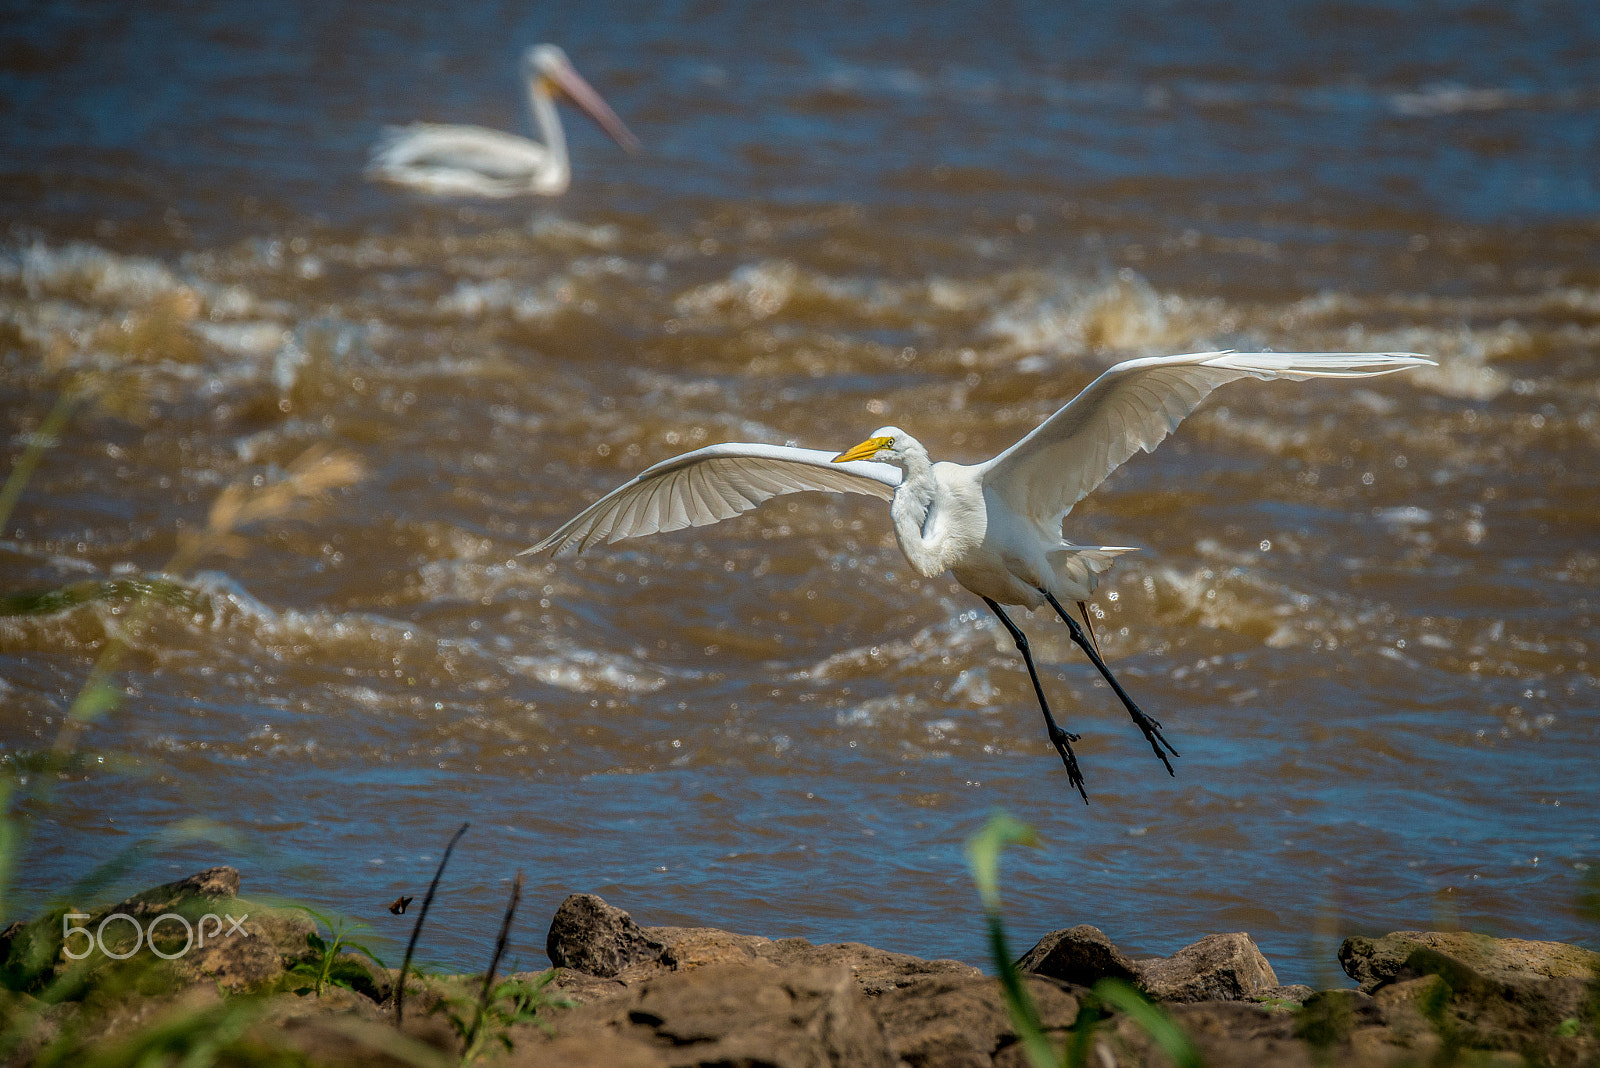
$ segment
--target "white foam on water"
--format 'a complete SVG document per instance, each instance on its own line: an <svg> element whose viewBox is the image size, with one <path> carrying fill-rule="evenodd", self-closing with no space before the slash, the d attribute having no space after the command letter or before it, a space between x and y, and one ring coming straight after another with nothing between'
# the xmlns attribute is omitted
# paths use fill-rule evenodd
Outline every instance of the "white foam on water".
<svg viewBox="0 0 1600 1068"><path fill-rule="evenodd" d="M1064 355L1100 350L1139 351L1211 347L1201 339L1237 329L1240 319L1219 299L1196 300L1158 292L1136 271L1124 268L1111 280L1089 280L1069 274L1031 271L1010 272L997 279L998 305L983 323L983 330L1015 351ZM950 293L953 283L943 283L943 301L961 303Z"/></svg>
<svg viewBox="0 0 1600 1068"><path fill-rule="evenodd" d="M536 287L517 284L506 278L497 278L485 281L460 280L451 292L439 298L433 308L439 315L447 317L477 318L493 314L506 314L520 322L536 322L563 311L566 306L558 294L566 283L558 278Z"/></svg>
<svg viewBox="0 0 1600 1068"><path fill-rule="evenodd" d="M642 694L660 690L668 684L667 675L658 668L649 667L629 657L594 650L573 648L544 655L527 654L505 657L501 661L510 671L568 691L587 693L600 691Z"/></svg>

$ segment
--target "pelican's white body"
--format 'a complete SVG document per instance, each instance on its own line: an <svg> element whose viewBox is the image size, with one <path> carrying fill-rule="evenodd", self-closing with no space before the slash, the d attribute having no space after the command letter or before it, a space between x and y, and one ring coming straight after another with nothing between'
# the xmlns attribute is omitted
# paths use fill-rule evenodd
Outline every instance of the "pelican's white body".
<svg viewBox="0 0 1600 1068"><path fill-rule="evenodd" d="M520 195L559 195L570 187L571 171L560 121L548 92L535 92L533 113L545 144L519 136L479 126L420 123L388 130L376 149L368 171L370 177L419 190L437 196L464 196L502 198Z"/></svg>
<svg viewBox="0 0 1600 1068"><path fill-rule="evenodd" d="M1113 366L1027 436L994 458L974 465L932 461L921 443L897 427L883 427L844 455L782 446L731 443L711 446L661 462L590 506L526 553L560 549L715 522L751 508L774 495L805 490L858 492L889 499L893 528L902 553L917 573L930 578L949 571L967 590L1001 604L1041 607L1047 591L1060 601L1087 599L1123 547L1074 545L1062 539L1062 523L1072 507L1137 450L1152 451L1215 387L1239 379L1366 378L1432 363L1427 357L1403 353L1207 353L1130 360Z"/></svg>
<svg viewBox="0 0 1600 1068"><path fill-rule="evenodd" d="M577 75L560 49L548 44L529 49L524 58L530 111L542 142L480 126L419 123L387 130L374 151L367 170L367 177L410 187L433 195L502 198L520 195L558 195L569 189L571 170L563 127L555 104L552 87L561 88L630 152L638 143L588 84Z"/></svg>

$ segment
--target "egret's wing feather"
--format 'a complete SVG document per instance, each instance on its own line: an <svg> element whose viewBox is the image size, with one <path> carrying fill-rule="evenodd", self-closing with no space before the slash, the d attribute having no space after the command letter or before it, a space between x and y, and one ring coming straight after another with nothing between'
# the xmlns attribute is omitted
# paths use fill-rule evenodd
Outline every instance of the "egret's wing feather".
<svg viewBox="0 0 1600 1068"><path fill-rule="evenodd" d="M1434 363L1426 357L1405 353L1256 353L1210 352L1131 360L1113 366L1027 436L979 468L985 485L1021 513L1056 522L1136 451L1152 451L1214 388L1242 378L1287 379L1368 377Z"/></svg>
<svg viewBox="0 0 1600 1068"><path fill-rule="evenodd" d="M731 443L710 446L661 462L604 496L525 553L576 547L579 552L591 545L629 537L711 524L751 509L775 495L812 490L862 493L890 500L903 475L897 466L869 461L833 464L834 453L774 445Z"/></svg>

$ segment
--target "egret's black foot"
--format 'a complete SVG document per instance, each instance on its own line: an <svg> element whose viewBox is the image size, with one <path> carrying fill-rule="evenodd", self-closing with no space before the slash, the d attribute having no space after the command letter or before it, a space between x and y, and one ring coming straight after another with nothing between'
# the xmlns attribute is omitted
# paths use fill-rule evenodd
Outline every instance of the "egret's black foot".
<svg viewBox="0 0 1600 1068"><path fill-rule="evenodd" d="M1079 736L1065 731L1057 725L1050 711L1025 635L1006 614L999 604L985 596L984 601L1009 632L1026 665L1034 690L1047 725L1047 733L1067 769L1071 785L1078 790L1087 805L1088 801L1084 782L1070 743L1080 740Z"/></svg>
<svg viewBox="0 0 1600 1068"><path fill-rule="evenodd" d="M1079 736L1056 727L1050 731L1050 737L1067 770L1070 785L1077 789L1087 805L1088 801L1084 780L1079 769L1075 755L1071 747L1071 742L1079 740Z"/></svg>
<svg viewBox="0 0 1600 1068"><path fill-rule="evenodd" d="M1040 592L1067 626L1074 642L1084 651L1103 678L1108 683L1169 773L1175 777L1175 771L1167 754L1177 758L1180 754L1161 734L1161 724L1144 714L1116 679L1099 654L1096 644L1091 642L1083 630L1049 591L1039 588Z"/></svg>
<svg viewBox="0 0 1600 1068"><path fill-rule="evenodd" d="M1171 752L1171 756L1181 756L1161 734L1161 724L1135 709L1131 709L1130 712L1135 723L1141 730L1155 753L1171 775L1175 777L1175 771L1162 747Z"/></svg>

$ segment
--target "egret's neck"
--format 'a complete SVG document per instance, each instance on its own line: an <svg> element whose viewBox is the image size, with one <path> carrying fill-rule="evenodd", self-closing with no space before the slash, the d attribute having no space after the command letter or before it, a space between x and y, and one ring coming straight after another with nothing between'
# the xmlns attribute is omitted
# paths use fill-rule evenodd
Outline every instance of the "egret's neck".
<svg viewBox="0 0 1600 1068"><path fill-rule="evenodd" d="M537 184L564 188L570 179L570 167L563 129L553 97L543 78L535 77L529 81L529 103L534 122L547 153L542 171L536 178Z"/></svg>
<svg viewBox="0 0 1600 1068"><path fill-rule="evenodd" d="M891 517L900 548L913 567L925 577L934 577L946 569L937 551L938 533L931 528L936 486L931 459L925 449L917 442L902 448L901 463L905 477L897 489L891 505Z"/></svg>

